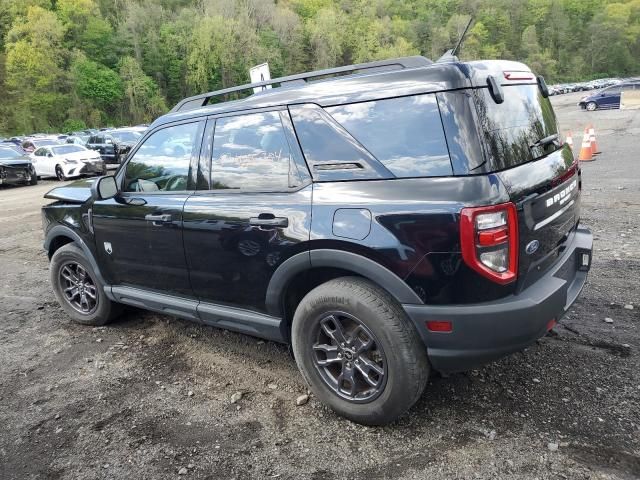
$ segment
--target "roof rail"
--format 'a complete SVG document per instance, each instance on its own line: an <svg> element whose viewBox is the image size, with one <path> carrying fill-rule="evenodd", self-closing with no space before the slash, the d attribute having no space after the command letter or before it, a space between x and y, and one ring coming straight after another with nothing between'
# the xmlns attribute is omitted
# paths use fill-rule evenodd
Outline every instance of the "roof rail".
<svg viewBox="0 0 640 480"><path fill-rule="evenodd" d="M212 98L236 92L277 84L281 86L305 83L310 79L327 76L335 76L347 74L353 74L363 70L376 70L383 71L427 66L434 62L422 56L411 56L379 61L370 62L316 71L312 72L292 75L254 83L237 86L189 97L182 100L170 111L175 112L199 108L207 105Z"/></svg>

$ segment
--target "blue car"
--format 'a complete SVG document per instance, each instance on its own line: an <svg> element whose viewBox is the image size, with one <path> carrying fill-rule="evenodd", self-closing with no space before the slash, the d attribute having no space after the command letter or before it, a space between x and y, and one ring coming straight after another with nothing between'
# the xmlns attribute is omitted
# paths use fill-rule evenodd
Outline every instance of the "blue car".
<svg viewBox="0 0 640 480"><path fill-rule="evenodd" d="M605 88L582 98L578 104L581 108L589 111L593 111L597 109L616 109L620 108L621 96L621 92L631 91L635 90L640 91L640 82L626 82Z"/></svg>

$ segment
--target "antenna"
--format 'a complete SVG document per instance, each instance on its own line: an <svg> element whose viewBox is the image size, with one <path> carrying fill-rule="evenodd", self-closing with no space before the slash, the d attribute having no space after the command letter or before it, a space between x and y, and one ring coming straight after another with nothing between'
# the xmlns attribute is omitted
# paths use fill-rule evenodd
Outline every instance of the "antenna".
<svg viewBox="0 0 640 480"><path fill-rule="evenodd" d="M464 30L454 48L449 50L439 58L436 62L437 63L456 61L459 61L456 55L463 42L465 38L469 28L473 21L473 17L470 17L469 21L468 21Z"/></svg>

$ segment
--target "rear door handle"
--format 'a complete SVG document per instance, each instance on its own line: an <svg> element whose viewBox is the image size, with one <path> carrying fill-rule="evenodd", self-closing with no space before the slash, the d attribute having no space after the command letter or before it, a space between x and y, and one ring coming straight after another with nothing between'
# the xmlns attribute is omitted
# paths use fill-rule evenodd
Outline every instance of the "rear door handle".
<svg viewBox="0 0 640 480"><path fill-rule="evenodd" d="M250 217L250 226L282 227L284 228L288 227L288 218L284 217L276 217L271 214L262 214L257 217Z"/></svg>
<svg viewBox="0 0 640 480"><path fill-rule="evenodd" d="M164 223L168 223L172 221L172 216L169 214L162 214L156 215L152 214L149 214L145 215L145 220L148 221L155 223L153 224Z"/></svg>

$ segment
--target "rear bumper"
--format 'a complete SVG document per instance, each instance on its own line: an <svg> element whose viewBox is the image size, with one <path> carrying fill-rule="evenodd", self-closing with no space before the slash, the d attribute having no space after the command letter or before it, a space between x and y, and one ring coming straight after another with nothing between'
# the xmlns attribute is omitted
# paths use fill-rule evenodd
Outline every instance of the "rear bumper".
<svg viewBox="0 0 640 480"><path fill-rule="evenodd" d="M426 346L433 369L447 373L467 370L525 348L547 333L550 321L560 319L576 300L586 281L588 270L591 264L592 236L589 230L578 228L561 257L549 272L532 285L519 293L497 301L476 304L444 306L411 305L405 304L403 308L415 324ZM454 327L451 333L429 332L425 323L431 320L450 321ZM583 256L588 255L588 266L582 266Z"/></svg>

